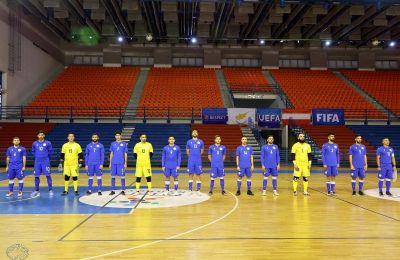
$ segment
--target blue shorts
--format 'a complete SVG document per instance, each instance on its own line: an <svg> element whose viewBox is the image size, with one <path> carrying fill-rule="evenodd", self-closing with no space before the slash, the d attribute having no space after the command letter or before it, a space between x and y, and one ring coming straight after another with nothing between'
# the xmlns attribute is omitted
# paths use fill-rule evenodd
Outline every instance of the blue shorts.
<svg viewBox="0 0 400 260"><path fill-rule="evenodd" d="M381 179L393 179L393 171L392 166L388 166L384 167L381 166L381 171L378 172L378 178Z"/></svg>
<svg viewBox="0 0 400 260"><path fill-rule="evenodd" d="M245 177L243 176L250 177L252 176L251 168L240 168L240 172L239 170L238 175L240 177Z"/></svg>
<svg viewBox="0 0 400 260"><path fill-rule="evenodd" d="M189 161L188 163L187 172L190 174L196 174L198 175L203 173L202 168L201 162L193 162Z"/></svg>
<svg viewBox="0 0 400 260"><path fill-rule="evenodd" d="M212 167L210 173L211 178L216 178L220 177L220 178L225 176L225 173L224 168Z"/></svg>
<svg viewBox="0 0 400 260"><path fill-rule="evenodd" d="M332 177L336 177L338 174L338 170L337 166L327 166L327 168L325 172L325 175L329 177L334 176Z"/></svg>
<svg viewBox="0 0 400 260"><path fill-rule="evenodd" d="M37 177L41 175L42 174L46 176L49 176L50 174L50 163L48 159L47 161L37 162L34 163L34 176Z"/></svg>
<svg viewBox="0 0 400 260"><path fill-rule="evenodd" d="M98 176L102 176L102 170L100 168L101 165L99 164L96 164L92 165L88 165L88 170L87 175L91 177L95 175Z"/></svg>
<svg viewBox="0 0 400 260"><path fill-rule="evenodd" d="M364 179L366 176L364 168L355 168L355 170L352 170L350 174L353 179L357 178L357 177L361 179Z"/></svg>
<svg viewBox="0 0 400 260"><path fill-rule="evenodd" d="M278 176L278 172L277 168L266 168L266 171L263 173L264 177L269 177L271 174L273 177L277 177Z"/></svg>
<svg viewBox="0 0 400 260"><path fill-rule="evenodd" d="M124 164L112 164L111 167L111 176L125 176L125 173Z"/></svg>
<svg viewBox="0 0 400 260"><path fill-rule="evenodd" d="M176 167L174 168L165 168L165 172L164 173L165 177L171 177L171 176L175 178L175 177L179 177L177 176L179 175L177 170Z"/></svg>
<svg viewBox="0 0 400 260"><path fill-rule="evenodd" d="M15 179L16 178L20 180L24 178L24 174L22 170L22 168L9 168L8 171L8 179L11 180Z"/></svg>

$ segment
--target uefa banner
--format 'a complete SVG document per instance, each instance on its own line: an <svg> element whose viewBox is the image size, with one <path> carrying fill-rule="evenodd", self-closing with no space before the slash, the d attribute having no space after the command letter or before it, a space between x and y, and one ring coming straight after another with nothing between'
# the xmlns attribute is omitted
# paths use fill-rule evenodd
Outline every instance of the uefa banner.
<svg viewBox="0 0 400 260"><path fill-rule="evenodd" d="M228 113L226 108L202 108L202 120L203 124L226 124L228 119Z"/></svg>
<svg viewBox="0 0 400 260"><path fill-rule="evenodd" d="M280 128L281 124L282 116L282 110L278 108L260 108L256 110L258 126L260 127L273 128Z"/></svg>
<svg viewBox="0 0 400 260"><path fill-rule="evenodd" d="M344 113L344 109L312 109L312 124L315 125L344 125L345 123Z"/></svg>
<svg viewBox="0 0 400 260"><path fill-rule="evenodd" d="M252 108L228 108L228 124L234 124L247 125L253 127L255 123L255 112L256 110Z"/></svg>

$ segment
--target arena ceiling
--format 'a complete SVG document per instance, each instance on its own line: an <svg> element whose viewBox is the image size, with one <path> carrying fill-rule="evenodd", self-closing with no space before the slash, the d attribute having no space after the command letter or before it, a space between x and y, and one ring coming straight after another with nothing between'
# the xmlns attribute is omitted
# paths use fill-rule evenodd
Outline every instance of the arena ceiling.
<svg viewBox="0 0 400 260"><path fill-rule="evenodd" d="M157 43L175 43L202 44L209 43L240 44L260 44L273 45L292 43L297 46L305 46L330 42L334 46L352 46L357 47L373 45L387 46L391 41L400 40L400 1L369 0L349 1L297 1L239 0L233 1L167 0L158 1L154 0L7 0L11 8L36 17L62 39L73 44L96 44L100 42L120 41L128 44L143 43L150 39Z"/></svg>

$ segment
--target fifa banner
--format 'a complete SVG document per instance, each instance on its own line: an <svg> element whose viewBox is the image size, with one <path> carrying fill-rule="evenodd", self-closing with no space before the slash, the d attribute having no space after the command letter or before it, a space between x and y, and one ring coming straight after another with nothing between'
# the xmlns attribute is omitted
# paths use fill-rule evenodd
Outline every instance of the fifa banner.
<svg viewBox="0 0 400 260"><path fill-rule="evenodd" d="M264 109L260 108L261 109L257 109L257 117L258 125L259 127L274 128L280 128L281 125L282 113L281 109L277 108L268 108Z"/></svg>
<svg viewBox="0 0 400 260"><path fill-rule="evenodd" d="M344 113L344 109L312 109L312 124L315 125L344 125L345 123Z"/></svg>
<svg viewBox="0 0 400 260"><path fill-rule="evenodd" d="M226 124L228 119L228 113L226 108L202 108L202 120L203 124Z"/></svg>
<svg viewBox="0 0 400 260"><path fill-rule="evenodd" d="M243 125L254 126L255 122L255 115L256 110L251 108L228 108L228 124L238 124Z"/></svg>

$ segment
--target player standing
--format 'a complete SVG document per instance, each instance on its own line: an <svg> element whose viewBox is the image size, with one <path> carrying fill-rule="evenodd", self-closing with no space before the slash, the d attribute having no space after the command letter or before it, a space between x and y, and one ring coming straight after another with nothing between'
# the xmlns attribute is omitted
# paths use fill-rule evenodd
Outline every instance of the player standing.
<svg viewBox="0 0 400 260"><path fill-rule="evenodd" d="M312 161L311 146L305 142L305 136L302 132L298 136L298 142L293 145L291 151L294 168L294 175L292 184L293 186L293 195L297 197L297 190L298 182L301 176L303 179L303 193L305 196L309 196L308 187L308 177L310 176L310 172Z"/></svg>
<svg viewBox="0 0 400 260"><path fill-rule="evenodd" d="M167 145L163 148L162 157L162 169L164 173L165 177L165 188L168 193L170 190L170 183L172 177L174 181L174 185L175 195L177 195L178 187L178 170L180 169L181 159L181 150L179 146L175 145L175 138L171 135L168 140L169 145Z"/></svg>
<svg viewBox="0 0 400 260"><path fill-rule="evenodd" d="M212 195L213 193L214 183L215 179L219 177L220 179L220 183L222 196L223 195L227 194L226 193L224 189L224 178L225 174L224 169L224 163L226 156L226 147L223 145L221 145L221 137L218 135L216 135L214 140L215 144L211 145L209 148L208 154L208 158L211 163L210 184L210 189L209 194Z"/></svg>
<svg viewBox="0 0 400 260"><path fill-rule="evenodd" d="M104 161L104 146L99 141L99 135L96 133L92 133L92 142L87 145L85 151L85 168L87 172L88 176L88 190L86 193L89 195L92 193L93 180L95 174L97 178L98 190L98 195L102 195L102 172Z"/></svg>
<svg viewBox="0 0 400 260"><path fill-rule="evenodd" d="M152 182L151 178L152 176L151 163L150 159L152 158L153 154L153 148L151 143L147 142L147 134L140 134L140 141L135 145L133 150L136 161L136 170L135 174L136 180L136 194L140 193L140 188L141 178L144 176L146 179L148 191L150 192L152 188Z"/></svg>
<svg viewBox="0 0 400 260"><path fill-rule="evenodd" d="M364 179L366 175L366 171L368 167L367 158L367 153L365 145L361 144L362 143L362 139L361 135L355 135L355 141L356 143L351 146L349 150L349 159L351 174L352 195L356 195L356 185L357 177L359 181L358 190L359 195L364 195L363 190Z"/></svg>
<svg viewBox="0 0 400 260"><path fill-rule="evenodd" d="M272 176L273 195L277 196L279 195L277 191L277 181L278 171L280 168L280 157L279 150L278 146L274 144L274 138L271 134L267 138L267 144L263 145L261 149L261 161L264 179L263 177L263 191L262 195L265 196L267 187L268 178L271 174Z"/></svg>
<svg viewBox="0 0 400 260"><path fill-rule="evenodd" d="M38 139L37 141L33 142L31 152L35 158L34 165L35 191L31 194L32 198L40 195L39 189L40 181L40 175L42 174L46 176L49 192L49 196L53 196L52 186L51 169L50 158L53 152L51 141L45 140L45 135L44 131L40 130L37 135Z"/></svg>
<svg viewBox="0 0 400 260"><path fill-rule="evenodd" d="M252 196L254 195L252 191L251 190L251 177L254 170L254 165L253 150L251 146L247 145L247 140L246 136L241 138L241 143L242 143L236 150L236 161L238 173L237 188L236 196L237 195L238 197L241 193L240 188L241 190L241 188L242 179L245 175L247 179L247 195L251 195Z"/></svg>
<svg viewBox="0 0 400 260"><path fill-rule="evenodd" d="M391 182L393 178L393 173L397 173L395 156L393 148L389 146L391 141L386 137L381 140L383 145L378 148L376 153L377 157L378 175L379 180L378 184L379 190L379 195L383 197L383 182L386 181L386 195L391 196L390 190L391 186Z"/></svg>
<svg viewBox="0 0 400 260"><path fill-rule="evenodd" d="M68 142L63 145L62 147L60 163L60 168L64 167L64 190L61 196L66 196L68 193L68 189L71 176L72 177L74 189L75 196L79 196L78 187L78 183L79 169L82 165L83 159L83 155L81 147L78 143L75 142L75 137L73 133L68 133Z"/></svg>
<svg viewBox="0 0 400 260"><path fill-rule="evenodd" d="M193 185L194 175L196 175L196 186L198 192L200 192L201 186L201 176L203 172L202 169L202 161L201 157L204 151L204 142L200 139L198 137L198 131L193 129L192 134L192 139L188 140L186 146L186 152L188 156L188 165L187 170L189 174L189 190L192 191L193 189Z"/></svg>
<svg viewBox="0 0 400 260"><path fill-rule="evenodd" d="M111 182L112 190L109 195L114 195L116 187L116 177L120 177L122 193L120 194L125 195L125 172L127 168L128 148L127 143L121 140L121 132L117 131L115 134L115 141L111 144L110 149L110 162L109 166L111 174Z"/></svg>
<svg viewBox="0 0 400 260"><path fill-rule="evenodd" d="M22 194L24 179L24 172L26 164L26 149L20 145L20 139L17 137L13 137L13 145L7 149L6 156L6 171L8 175L9 183L8 188L9 186L9 191L6 195L7 198L13 196L14 184L14 179L17 178L19 183L18 192L18 198L22 198Z"/></svg>
<svg viewBox="0 0 400 260"><path fill-rule="evenodd" d="M325 174L327 177L327 183L326 181L327 189L327 194L330 195L334 196L336 195L335 190L335 178L338 174L338 170L340 163L340 154L338 145L334 142L336 136L332 133L328 133L328 142L323 145L322 148L322 160L323 166L325 169Z"/></svg>

